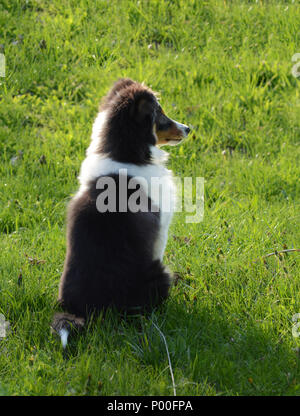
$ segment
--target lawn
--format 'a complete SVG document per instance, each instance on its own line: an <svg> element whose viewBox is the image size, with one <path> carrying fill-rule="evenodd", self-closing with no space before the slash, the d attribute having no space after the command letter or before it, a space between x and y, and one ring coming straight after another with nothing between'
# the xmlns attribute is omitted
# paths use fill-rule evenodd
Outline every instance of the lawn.
<svg viewBox="0 0 300 416"><path fill-rule="evenodd" d="M178 395L300 395L300 339L292 335L293 315L300 312L300 252L278 253L283 250L300 248L299 218L300 134L300 80L292 76L293 56L300 51L300 9L298 1L223 1L47 0L0 0L0 52L6 57L6 76L0 79L0 310L11 328L0 342L0 393L10 395L174 395L174 386ZM78 188L77 176L88 145L99 102L116 78L126 76L145 83L160 93L162 106L170 117L191 126L193 132L182 145L170 149L169 166L177 177L203 177L205 190L204 220L200 223L188 224L185 212L174 215L164 262L182 275L165 305L147 317L137 317L124 321L113 311L91 323L89 329L73 339L65 352L50 330L65 254L65 215L67 203Z"/></svg>

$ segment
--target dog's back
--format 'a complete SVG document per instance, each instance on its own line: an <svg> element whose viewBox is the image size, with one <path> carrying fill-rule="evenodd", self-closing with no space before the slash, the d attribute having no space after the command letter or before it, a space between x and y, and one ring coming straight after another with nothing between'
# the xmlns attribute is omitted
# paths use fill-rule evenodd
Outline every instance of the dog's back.
<svg viewBox="0 0 300 416"><path fill-rule="evenodd" d="M99 213L97 209L97 198L105 191L96 189L96 180L87 191L71 201L68 213L68 247L64 270L61 280L59 295L59 301L68 311L80 316L85 316L94 310L98 311L113 306L119 310L124 311L147 309L158 304L167 297L170 283L169 275L159 260L153 260L153 248L159 232L160 224L159 212L150 212L151 202L149 198L149 212L130 212L127 208L125 212L105 212ZM116 195L119 195L119 175L110 175L116 185ZM128 200L134 191L128 189ZM119 201L117 197L116 204L118 209Z"/></svg>

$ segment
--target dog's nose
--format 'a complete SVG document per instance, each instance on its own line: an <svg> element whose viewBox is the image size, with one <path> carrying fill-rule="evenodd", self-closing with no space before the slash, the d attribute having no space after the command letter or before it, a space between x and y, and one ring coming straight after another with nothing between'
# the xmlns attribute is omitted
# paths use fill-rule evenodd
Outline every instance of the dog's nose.
<svg viewBox="0 0 300 416"><path fill-rule="evenodd" d="M186 135L188 135L190 131L190 128L189 127L185 127L185 131Z"/></svg>

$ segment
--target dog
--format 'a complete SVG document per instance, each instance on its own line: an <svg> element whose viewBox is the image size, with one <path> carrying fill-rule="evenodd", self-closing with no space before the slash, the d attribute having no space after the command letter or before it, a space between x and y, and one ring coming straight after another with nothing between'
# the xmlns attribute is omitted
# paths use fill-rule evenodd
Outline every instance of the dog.
<svg viewBox="0 0 300 416"><path fill-rule="evenodd" d="M81 328L89 316L95 312L104 311L112 307L129 314L150 310L160 304L168 297L172 276L162 263L169 227L175 207L175 188L171 172L165 166L168 155L160 146L178 144L190 131L189 127L167 117L153 91L144 85L128 78L121 78L113 86L101 103L98 115L93 125L91 142L81 167L79 178L80 188L68 206L67 225L67 250L63 273L60 281L58 302L65 312L55 314L51 328L60 335L63 346L67 345L68 336L72 328ZM99 185L100 180L112 181L115 199L112 210L99 209L98 202L110 196L105 188ZM130 199L134 197L132 179L139 190L139 198L144 200L147 209L130 210ZM149 191L152 178L157 178L163 182L164 188L153 196ZM127 188L125 197L120 196L121 182ZM168 209L164 208L165 198L169 204Z"/></svg>

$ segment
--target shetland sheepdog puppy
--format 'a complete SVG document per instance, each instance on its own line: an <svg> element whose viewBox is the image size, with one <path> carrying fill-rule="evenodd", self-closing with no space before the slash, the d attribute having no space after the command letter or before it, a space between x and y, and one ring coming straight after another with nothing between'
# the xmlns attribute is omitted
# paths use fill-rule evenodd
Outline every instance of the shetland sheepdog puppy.
<svg viewBox="0 0 300 416"><path fill-rule="evenodd" d="M67 231L67 250L63 273L61 277L58 301L66 312L55 314L51 329L59 333L65 348L71 327L80 328L91 313L114 307L120 312L135 313L150 310L167 298L171 282L171 275L162 262L168 235L168 230L175 206L175 187L173 183L171 171L165 167L168 154L158 147L163 144L176 144L189 134L190 128L167 117L152 90L144 85L127 78L118 80L101 103L98 115L93 126L91 143L87 150L86 157L82 164L79 177L80 188L68 206ZM144 209L131 209L130 198L137 203L139 198L144 200ZM160 182L159 192L151 192L152 178L157 178ZM110 197L112 200L111 209L105 209L105 203ZM109 193L104 184L112 184ZM134 192L138 192L138 198L134 198Z"/></svg>

